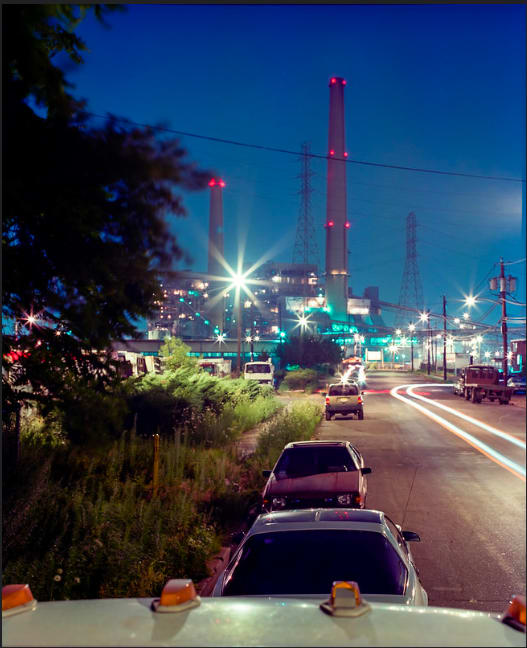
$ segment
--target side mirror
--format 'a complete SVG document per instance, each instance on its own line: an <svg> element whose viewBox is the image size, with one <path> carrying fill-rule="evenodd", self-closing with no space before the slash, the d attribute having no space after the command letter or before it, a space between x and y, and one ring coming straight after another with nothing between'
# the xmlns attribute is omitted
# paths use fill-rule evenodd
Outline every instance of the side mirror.
<svg viewBox="0 0 527 648"><path fill-rule="evenodd" d="M361 391L361 394L363 395L366 393L363 391Z"/></svg>
<svg viewBox="0 0 527 648"><path fill-rule="evenodd" d="M262 470L262 475L267 478L270 477L272 471L270 470Z"/></svg>
<svg viewBox="0 0 527 648"><path fill-rule="evenodd" d="M324 398L326 397L327 393L328 392L321 392L321 396Z"/></svg>
<svg viewBox="0 0 527 648"><path fill-rule="evenodd" d="M402 531L402 535L406 542L407 541L413 541L420 542L420 536L416 533L412 531L410 531L404 530L406 531Z"/></svg>
<svg viewBox="0 0 527 648"><path fill-rule="evenodd" d="M366 467L361 469L361 472L363 475L372 473L372 469L370 467Z"/></svg>

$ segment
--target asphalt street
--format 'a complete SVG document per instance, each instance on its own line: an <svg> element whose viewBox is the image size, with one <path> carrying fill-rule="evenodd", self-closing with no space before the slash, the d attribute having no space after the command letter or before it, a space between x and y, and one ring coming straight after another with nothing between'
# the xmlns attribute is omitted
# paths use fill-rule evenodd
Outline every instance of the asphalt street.
<svg viewBox="0 0 527 648"><path fill-rule="evenodd" d="M349 440L360 450L373 472L368 477L367 508L382 510L405 529L420 533L421 543L412 543L412 551L431 605L448 606L501 612L514 593L526 594L526 570L525 408L486 402L475 404L453 395L451 388L438 385L414 388L413 395L401 388L397 393L439 417L435 419L392 395L391 390L398 385L423 384L427 380L396 373L369 374L364 396L364 421L351 417L337 417L320 425L316 438ZM439 408L429 401L451 408L456 412ZM475 420L460 417L459 413Z"/></svg>

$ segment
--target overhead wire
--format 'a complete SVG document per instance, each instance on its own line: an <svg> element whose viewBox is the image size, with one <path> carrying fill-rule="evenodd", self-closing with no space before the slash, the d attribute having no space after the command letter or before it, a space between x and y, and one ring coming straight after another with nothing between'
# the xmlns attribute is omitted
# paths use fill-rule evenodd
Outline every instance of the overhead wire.
<svg viewBox="0 0 527 648"><path fill-rule="evenodd" d="M291 155L299 156L301 151L263 145L199 134L175 129L136 122L127 118L122 118L112 115L102 115L88 111L84 113L95 118L105 119L109 118L143 128L169 133L177 135L221 143L242 147L268 151ZM525 183L523 179L507 177L464 173L422 168L418 167L411 167L400 165L393 165L368 161L355 160L348 158L338 160L347 164L353 164L402 170L442 175L490 180ZM322 159L336 159L324 154L308 153L307 157Z"/></svg>

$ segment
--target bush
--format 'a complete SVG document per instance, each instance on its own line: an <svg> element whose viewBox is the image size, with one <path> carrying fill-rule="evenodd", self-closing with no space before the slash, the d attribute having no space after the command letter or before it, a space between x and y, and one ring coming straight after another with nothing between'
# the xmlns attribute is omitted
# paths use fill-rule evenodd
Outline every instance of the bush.
<svg viewBox="0 0 527 648"><path fill-rule="evenodd" d="M298 370L289 371L282 382L291 390L302 389L310 393L318 388L318 372L313 369L296 369Z"/></svg>

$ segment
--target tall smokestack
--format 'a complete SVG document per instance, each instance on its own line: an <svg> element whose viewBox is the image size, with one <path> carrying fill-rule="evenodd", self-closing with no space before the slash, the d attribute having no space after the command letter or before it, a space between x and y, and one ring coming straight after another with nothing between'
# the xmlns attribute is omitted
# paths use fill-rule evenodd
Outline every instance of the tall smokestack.
<svg viewBox="0 0 527 648"><path fill-rule="evenodd" d="M343 321L347 321L348 276L347 255L347 233L350 225L346 217L347 212L346 189L346 159L348 154L345 149L344 108L344 88L346 81L339 77L332 77L329 82L330 94L327 182L326 247L326 302L331 319Z"/></svg>
<svg viewBox="0 0 527 648"><path fill-rule="evenodd" d="M208 275L221 276L226 273L219 259L224 257L224 248L223 211L223 204L222 191L225 186L225 182L221 179L217 178L213 178L208 182L211 189L210 198L209 227L208 268ZM223 332L223 316L224 310L223 299L218 299L208 312L209 321L213 328L217 327ZM209 289L213 298L221 288L220 284L210 281Z"/></svg>

